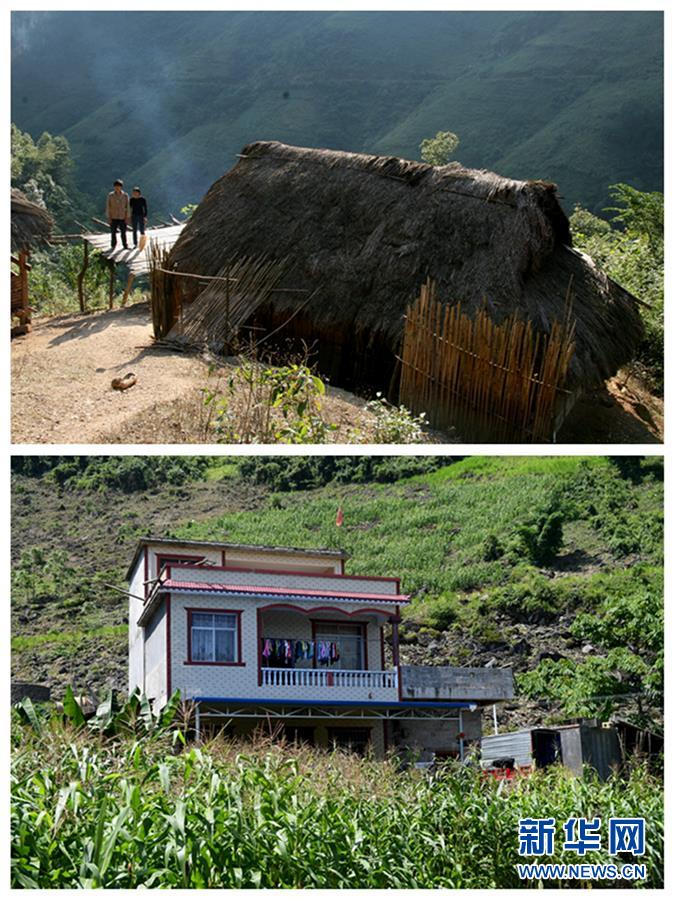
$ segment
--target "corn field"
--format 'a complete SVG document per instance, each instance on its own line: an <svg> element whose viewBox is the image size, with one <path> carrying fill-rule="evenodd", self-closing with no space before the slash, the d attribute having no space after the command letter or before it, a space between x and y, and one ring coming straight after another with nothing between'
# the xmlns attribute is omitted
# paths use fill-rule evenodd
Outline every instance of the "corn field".
<svg viewBox="0 0 675 900"><path fill-rule="evenodd" d="M276 745L264 739L248 745L216 738L204 747L152 737L114 739L78 734L60 725L37 736L29 727L15 727L12 773L12 885L27 888L136 888L140 887L231 888L446 888L523 887L516 874L518 818L555 816L559 824L571 816L644 816L647 823L647 855L635 861L646 863L649 878L639 886L658 887L663 885L663 812L661 783L640 768L622 779L601 783L590 774L581 779L559 770L549 770L511 784L485 780L472 768L449 765L432 774L398 769L395 762L360 759L339 751L330 752ZM547 862L580 862L577 855L557 851ZM582 862L612 862L603 851L591 851Z"/></svg>

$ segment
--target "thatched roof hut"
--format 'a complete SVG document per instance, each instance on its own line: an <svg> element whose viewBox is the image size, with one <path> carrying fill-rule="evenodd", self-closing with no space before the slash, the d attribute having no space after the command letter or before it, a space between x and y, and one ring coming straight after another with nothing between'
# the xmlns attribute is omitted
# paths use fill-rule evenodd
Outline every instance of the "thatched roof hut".
<svg viewBox="0 0 675 900"><path fill-rule="evenodd" d="M19 189L11 188L11 251L17 253L22 250L28 250L49 238L54 222L48 212L42 207L31 201Z"/></svg>
<svg viewBox="0 0 675 900"><path fill-rule="evenodd" d="M275 329L297 312L281 335L305 340L318 350L320 368L336 385L388 385L400 344L405 309L428 275L435 280L440 298L472 312L486 303L491 316L498 323L515 310L540 330L548 331L554 319L562 320L571 283L576 331L576 350L569 372L569 386L596 383L610 376L632 356L643 332L635 299L598 270L588 258L572 249L568 221L557 199L555 185L539 181L514 181L489 172L467 169L455 162L441 168L401 159L289 146L274 142L255 142L245 147L237 164L211 187L173 248L169 264L181 271L214 275L228 262L244 256L289 258L282 287L319 290L308 304L304 294L279 292L256 313L256 324Z"/></svg>

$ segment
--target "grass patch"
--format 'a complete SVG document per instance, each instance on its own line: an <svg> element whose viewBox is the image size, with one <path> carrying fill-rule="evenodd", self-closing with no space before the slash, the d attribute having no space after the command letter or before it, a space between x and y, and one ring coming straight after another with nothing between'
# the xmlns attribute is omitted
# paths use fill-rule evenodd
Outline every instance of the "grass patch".
<svg viewBox="0 0 675 900"><path fill-rule="evenodd" d="M214 458L209 464L204 472L204 476L207 481L219 481L225 478L236 478L239 470L239 463L235 461L222 461L218 458Z"/></svg>
<svg viewBox="0 0 675 900"><path fill-rule="evenodd" d="M128 626L124 624L115 626L104 626L86 631L78 630L69 631L65 630L53 631L41 634L23 636L19 635L12 637L11 648L13 652L23 652L47 646L65 650L74 646L80 646L84 643L98 640L125 638L128 632Z"/></svg>

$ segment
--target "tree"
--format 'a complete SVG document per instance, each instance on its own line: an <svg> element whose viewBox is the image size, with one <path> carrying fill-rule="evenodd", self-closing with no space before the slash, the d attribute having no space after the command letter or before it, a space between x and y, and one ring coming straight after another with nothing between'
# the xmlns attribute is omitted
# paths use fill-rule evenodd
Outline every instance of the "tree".
<svg viewBox="0 0 675 900"><path fill-rule="evenodd" d="M620 183L609 186L610 196L616 205L605 210L615 214L609 222L580 207L575 209L570 219L574 245L586 253L613 279L650 306L641 310L645 328L645 337L638 353L638 361L645 369L656 390L661 390L663 385L664 285L664 194L657 192L642 192L626 184Z"/></svg>
<svg viewBox="0 0 675 900"><path fill-rule="evenodd" d="M11 128L11 185L25 193L29 199L48 209L62 230L72 230L75 218L84 214L91 204L76 187L73 178L74 166L69 143L64 136L53 136L45 131L35 142L30 134L21 131L13 122Z"/></svg>
<svg viewBox="0 0 675 900"><path fill-rule="evenodd" d="M448 131L439 131L434 138L427 138L422 141L420 145L421 156L424 161L435 166L441 166L450 162L460 142L458 137L455 133Z"/></svg>
<svg viewBox="0 0 675 900"><path fill-rule="evenodd" d="M610 197L619 204L614 207L608 207L606 211L616 213L612 221L622 225L626 234L633 237L646 238L654 255L655 259L663 260L664 224L664 195L659 192L643 192L623 183L618 183L610 186Z"/></svg>

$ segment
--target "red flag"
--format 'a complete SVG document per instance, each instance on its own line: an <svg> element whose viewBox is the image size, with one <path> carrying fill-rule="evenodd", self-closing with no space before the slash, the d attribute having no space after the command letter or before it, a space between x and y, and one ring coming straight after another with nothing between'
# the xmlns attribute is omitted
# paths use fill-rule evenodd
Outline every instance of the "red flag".
<svg viewBox="0 0 675 900"><path fill-rule="evenodd" d="M339 527L343 525L344 517L343 512L341 507L339 507L337 511L335 524Z"/></svg>

